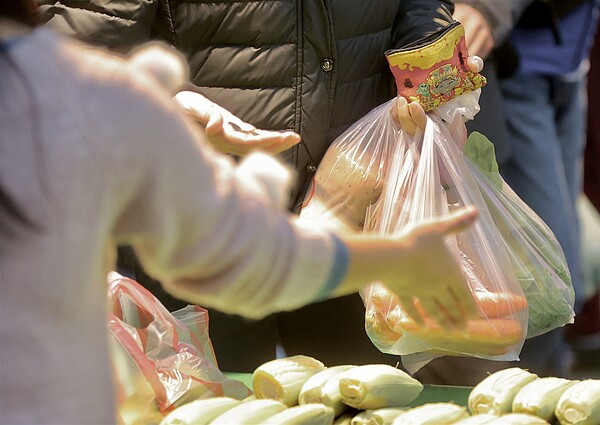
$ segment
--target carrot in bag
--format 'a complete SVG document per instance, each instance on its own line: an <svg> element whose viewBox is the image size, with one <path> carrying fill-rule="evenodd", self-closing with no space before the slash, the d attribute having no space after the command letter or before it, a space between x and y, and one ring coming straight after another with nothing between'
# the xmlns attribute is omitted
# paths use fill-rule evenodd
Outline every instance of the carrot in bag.
<svg viewBox="0 0 600 425"><path fill-rule="evenodd" d="M526 298L512 293L506 292L475 291L474 297L482 318L499 318L512 315L517 312L524 310L529 306ZM371 294L371 300L376 309L381 312L390 311L398 304L397 298L393 293L382 287L379 288ZM423 317L427 316L418 299L414 302L417 310Z"/></svg>
<svg viewBox="0 0 600 425"><path fill-rule="evenodd" d="M425 318L425 325L421 326L413 320L402 315L398 308L388 314L388 322L394 331L408 333L430 343L431 347L441 347L427 351L434 352L476 353L488 356L493 356L505 354L509 351L511 347L520 342L524 337L524 330L517 320L496 318L492 319L475 319L467 321L467 326L463 329L448 330L444 329L430 318Z"/></svg>

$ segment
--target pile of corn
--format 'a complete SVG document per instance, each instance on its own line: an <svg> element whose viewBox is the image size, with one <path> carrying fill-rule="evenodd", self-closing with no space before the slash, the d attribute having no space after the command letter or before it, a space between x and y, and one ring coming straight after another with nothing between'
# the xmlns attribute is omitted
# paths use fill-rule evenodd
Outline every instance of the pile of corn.
<svg viewBox="0 0 600 425"><path fill-rule="evenodd" d="M509 368L490 375L473 388L468 398L468 406L474 417L482 415L498 416L504 422L465 422L469 424L545 424L558 422L562 425L600 425L600 380L588 379L579 381L553 377L541 377L520 368ZM532 419L528 422L519 415L527 415ZM515 418L514 422L506 422L507 418Z"/></svg>
<svg viewBox="0 0 600 425"><path fill-rule="evenodd" d="M450 402L430 403L414 408L407 407L423 390L422 384L404 372L391 366L377 364L360 366L350 365L325 367L322 362L307 356L293 356L267 362L254 371L252 383L255 395L243 400L221 397L197 400L176 408L163 419L160 425L222 425L227 424L244 425L248 424L333 425L478 425L510 425L549 424L556 421L562 425L600 425L600 380L573 381L559 378L543 378L518 368L506 369L490 375L474 388L468 398L468 408Z"/></svg>

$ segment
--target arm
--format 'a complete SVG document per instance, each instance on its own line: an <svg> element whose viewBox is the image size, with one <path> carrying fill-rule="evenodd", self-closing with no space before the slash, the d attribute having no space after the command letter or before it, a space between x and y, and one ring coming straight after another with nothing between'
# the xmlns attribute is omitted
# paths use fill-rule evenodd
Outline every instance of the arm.
<svg viewBox="0 0 600 425"><path fill-rule="evenodd" d="M230 159L213 151L202 135L162 93L142 88L133 92L121 88L107 94L115 108L101 106L89 112L102 122L119 122L119 125L104 126L96 137L112 162L109 178L117 195L113 234L116 240L132 243L147 270L162 281L170 292L192 302L251 317L259 317L275 311L293 309L320 299L355 292L378 278L401 295L401 302L417 297L428 306L438 303L447 306L452 324L460 324L462 316L474 312L474 305L460 271L443 241L445 234L455 232L474 220L474 211L469 211L443 221L409 229L398 238L390 239L341 235L341 239L328 232L304 228L281 209L270 206L268 190L259 180L241 172ZM139 86L142 82L129 82L125 87ZM421 285L424 278L430 285Z"/></svg>
<svg viewBox="0 0 600 425"><path fill-rule="evenodd" d="M452 16L454 8L452 0L402 0L397 16L393 37L395 47L402 47L441 30L453 21Z"/></svg>
<svg viewBox="0 0 600 425"><path fill-rule="evenodd" d="M209 142L218 150L223 153L234 154L242 157L252 151L260 150L274 155L288 149L300 141L300 136L293 131L269 131L258 129L240 119L227 110L209 100L201 94L189 90L177 91L186 84L189 78L189 71L183 56L161 43L146 43L139 48L133 51L128 62L139 71L150 75L164 88L170 93L176 93L174 99L185 112L202 126Z"/></svg>

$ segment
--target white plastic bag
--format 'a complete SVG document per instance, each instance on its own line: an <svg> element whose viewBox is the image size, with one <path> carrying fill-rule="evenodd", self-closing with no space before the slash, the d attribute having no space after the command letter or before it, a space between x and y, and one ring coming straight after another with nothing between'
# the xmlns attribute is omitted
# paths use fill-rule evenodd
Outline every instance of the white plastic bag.
<svg viewBox="0 0 600 425"><path fill-rule="evenodd" d="M480 211L477 223L459 235L447 238L448 245L455 253L480 309L481 319L469 321L466 331L446 332L432 322L425 328L419 327L403 312L394 295L381 282L375 282L362 293L366 308L366 331L373 342L381 351L402 355L405 366L414 366L440 355L473 356L498 360L517 360L528 328L528 302L530 298L535 308L543 312L535 323L529 323L529 336L542 333L566 323L572 319L572 301L569 297L570 282L562 253L555 238L539 218L518 199L498 175L490 177L463 154L466 139L465 119L473 118L479 109L478 90L458 97L429 112L426 129L412 137L404 133L390 115L394 99L376 108L352 126L333 143L323 158L302 209L300 219L313 225L353 231L392 235L400 233L405 226L440 216L465 205L475 205ZM550 285L561 290L559 310L544 290L534 288ZM555 273L548 279L548 271ZM546 313L553 317L542 317Z"/></svg>

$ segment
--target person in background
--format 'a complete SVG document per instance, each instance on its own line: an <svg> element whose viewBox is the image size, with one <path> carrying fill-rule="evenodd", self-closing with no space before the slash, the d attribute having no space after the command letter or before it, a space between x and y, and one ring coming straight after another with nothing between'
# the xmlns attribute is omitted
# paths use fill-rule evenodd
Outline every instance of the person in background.
<svg viewBox="0 0 600 425"><path fill-rule="evenodd" d="M585 302L573 325L568 327L566 331L567 340L573 351L573 369L579 374L600 373L600 305L600 183L600 110L600 35L597 30L594 43L590 55L590 65L587 88L588 107L587 118L586 144L584 156L583 192L578 201L578 209L581 226L584 281L586 288L586 295Z"/></svg>
<svg viewBox="0 0 600 425"><path fill-rule="evenodd" d="M373 280L380 280L396 293L422 300L423 307L436 318L441 311L431 311L426 305L438 303L448 325L461 328L477 309L457 264L444 242L445 235L465 229L477 214L471 207L436 221L409 228L398 238L328 233L303 227L284 210L286 168L266 154L249 155L240 165L211 148L202 132L172 100L169 92L159 86L157 76L141 71L138 64L59 36L48 28L37 28L33 5L25 0L0 2L0 266L2 281L0 336L0 424L115 424L113 383L111 378L106 323L106 274L114 265L114 249L119 242L132 246L144 267L160 280L168 291L183 299L255 319L277 311L294 309L304 304L355 292ZM397 116L402 125L415 127L406 105ZM166 49L158 58L170 62ZM264 168L278 172L265 176Z"/></svg>
<svg viewBox="0 0 600 425"><path fill-rule="evenodd" d="M91 0L75 3L51 0L38 0L47 24L67 34L119 51L127 51L141 41L151 38L165 40L182 52L190 63L193 103L185 96L177 96L191 112L195 112L207 124L207 109L225 110L214 126L207 127L210 141L222 151L240 156L257 147L254 143L233 143L227 136L236 131L253 131L256 127L269 130L292 130L301 136L301 142L292 147L274 144L269 149L295 168L298 177L288 206L296 213L316 169L331 142L347 128L372 109L396 96L396 88L384 54L386 50L403 46L441 30L452 22L453 3L449 0L351 0L315 1L195 2L154 0L148 1L131 0L124 4L103 0ZM398 357L382 353L370 342L365 330L363 301L357 293L350 296L313 304L291 312L273 315L258 322L210 309L211 338L221 368L227 371L250 372L265 361L275 358L278 345L288 354L306 354L320 359L328 365L374 363L398 364ZM135 279L158 293L160 284L147 278L129 251L129 260L121 263L136 268ZM169 308L176 309L187 304L160 297Z"/></svg>
<svg viewBox="0 0 600 425"><path fill-rule="evenodd" d="M518 66L516 58L507 44L507 39L512 28L525 8L532 0L506 0L502 1L488 0L455 0L455 10L452 18L462 23L465 29L467 46L469 54L478 56L485 60L485 67L482 73L487 78L487 83L481 94L479 102L481 109L474 119L465 123L469 132L477 131L487 136L494 145L497 162L502 165L510 156L509 137L503 109L499 80L513 74Z"/></svg>
<svg viewBox="0 0 600 425"><path fill-rule="evenodd" d="M582 169L587 111L586 85L590 51L597 26L599 4L598 0L571 0L567 1L533 1L523 13L510 35L510 42L518 58L519 67L514 75L500 81L505 114L509 131L511 156L500 169L501 174L514 191L542 218L555 234L563 249L568 262L576 298L575 313L580 314L584 299L582 266L580 250L580 226L576 208L577 200L582 192ZM570 356L562 328L529 340L524 347L520 365L542 375L568 376Z"/></svg>

